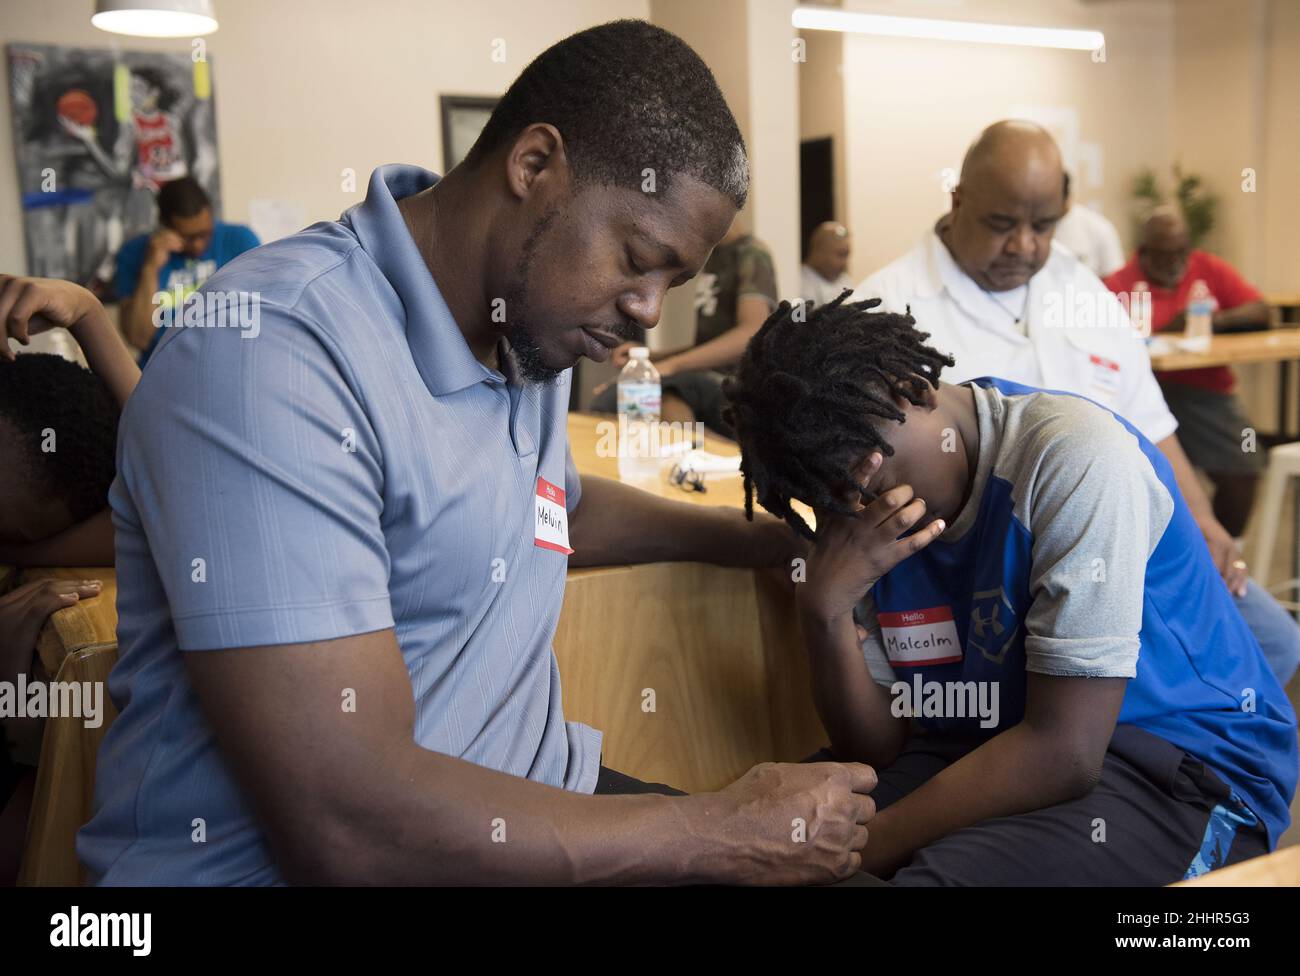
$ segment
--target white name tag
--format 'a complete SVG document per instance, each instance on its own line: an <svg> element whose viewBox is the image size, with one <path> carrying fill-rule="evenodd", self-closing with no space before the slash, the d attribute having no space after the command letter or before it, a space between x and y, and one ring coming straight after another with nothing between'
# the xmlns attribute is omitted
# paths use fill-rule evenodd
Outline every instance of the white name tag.
<svg viewBox="0 0 1300 976"><path fill-rule="evenodd" d="M565 491L540 477L537 480L535 530L535 544L540 547L568 554L573 552L569 545L568 534L568 518L565 502Z"/></svg>
<svg viewBox="0 0 1300 976"><path fill-rule="evenodd" d="M1121 368L1118 362L1093 354L1089 356L1093 374L1093 385L1099 391L1108 395L1113 396L1120 392L1121 380Z"/></svg>
<svg viewBox="0 0 1300 976"><path fill-rule="evenodd" d="M938 665L959 662L964 658L950 607L944 606L936 607L898 612L878 613L877 618L886 654L892 664L907 666Z"/></svg>

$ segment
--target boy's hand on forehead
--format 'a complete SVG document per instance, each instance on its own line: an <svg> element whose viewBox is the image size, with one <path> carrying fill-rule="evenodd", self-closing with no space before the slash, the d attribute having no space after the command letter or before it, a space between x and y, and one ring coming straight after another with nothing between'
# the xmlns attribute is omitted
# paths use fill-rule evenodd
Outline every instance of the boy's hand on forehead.
<svg viewBox="0 0 1300 976"><path fill-rule="evenodd" d="M852 503L857 510L852 516L817 508L817 537L809 558L806 583L799 588L798 597L802 608L823 618L835 618L848 614L874 584L904 559L926 547L943 532L946 526L942 520L936 520L906 538L899 538L926 516L925 500L916 497L909 485L898 485L877 496L870 483L878 474L884 458L876 452L853 472L861 481L854 491L858 497Z"/></svg>

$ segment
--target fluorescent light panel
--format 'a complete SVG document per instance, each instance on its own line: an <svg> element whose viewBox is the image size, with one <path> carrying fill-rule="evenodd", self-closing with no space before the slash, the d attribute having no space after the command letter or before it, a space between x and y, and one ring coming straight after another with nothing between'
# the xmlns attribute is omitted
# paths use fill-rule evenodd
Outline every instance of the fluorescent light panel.
<svg viewBox="0 0 1300 976"><path fill-rule="evenodd" d="M138 36L165 37L193 37L213 33L217 28L217 21L198 15L150 10L122 10L97 13L92 16L92 25L107 32Z"/></svg>
<svg viewBox="0 0 1300 976"><path fill-rule="evenodd" d="M881 15L820 8L800 7L793 12L792 23L795 28L869 34L885 36L1094 51L1104 46L1105 36L1100 31L1031 27Z"/></svg>

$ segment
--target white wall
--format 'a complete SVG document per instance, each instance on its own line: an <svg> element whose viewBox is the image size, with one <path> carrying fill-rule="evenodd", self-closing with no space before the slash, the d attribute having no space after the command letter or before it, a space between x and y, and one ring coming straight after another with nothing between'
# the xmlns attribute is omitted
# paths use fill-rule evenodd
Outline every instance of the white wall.
<svg viewBox="0 0 1300 976"><path fill-rule="evenodd" d="M767 244L772 253L781 297L797 297L799 289L800 244L799 165L799 86L793 42L798 36L791 23L795 0L748 0L749 100L749 148L753 180L751 190L754 234Z"/></svg>
<svg viewBox="0 0 1300 976"><path fill-rule="evenodd" d="M538 4L505 0L377 0L215 0L220 29L207 40L213 68L225 218L246 221L250 199L277 199L299 206L308 222L334 218L363 197L371 169L384 163L410 162L436 169L441 166L440 94L501 94L530 59L552 43L582 28L622 17L647 18L649 0L548 0ZM113 36L90 26L91 0L5 1L0 43L25 42L140 50L189 49L189 40L165 42ZM26 270L8 94L0 100L0 268ZM358 174L356 193L342 191L340 173L348 166ZM505 63L491 60L494 38L505 39Z"/></svg>
<svg viewBox="0 0 1300 976"><path fill-rule="evenodd" d="M1097 203L1128 240L1128 184L1142 165L1165 165L1171 158L1173 122L1172 6L1168 0L1127 0L1104 3L1058 0L1012 3L1001 0L965 0L876 2L845 0L846 10L991 22L1101 29L1107 36L1106 62L1097 64L1087 52L846 35L842 49L847 169L847 221L855 242L850 273L859 280L911 247L949 204L942 185L944 169L959 170L964 150L985 125L1033 108L1074 114L1080 141L1098 144L1105 155L1101 186L1090 185L1089 172L1075 173L1078 201Z"/></svg>

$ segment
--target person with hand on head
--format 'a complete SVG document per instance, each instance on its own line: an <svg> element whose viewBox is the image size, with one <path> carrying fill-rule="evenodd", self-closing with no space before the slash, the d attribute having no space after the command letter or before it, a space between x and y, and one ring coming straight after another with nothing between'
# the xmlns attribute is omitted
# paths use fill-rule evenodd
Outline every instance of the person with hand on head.
<svg viewBox="0 0 1300 976"><path fill-rule="evenodd" d="M0 509L0 562L23 566L114 565L113 529L107 503L108 489L114 475L114 456L118 418L139 381L140 371L99 301L84 287L65 281L0 274L0 319L6 340L0 347L0 456L13 476L8 481L9 499ZM20 353L34 336L62 328L80 346L90 371L54 355ZM43 447L52 433L54 448Z"/></svg>
<svg viewBox="0 0 1300 976"><path fill-rule="evenodd" d="M841 224L832 221L822 223L815 228L809 238L807 257L801 269L800 295L803 299L817 305L824 304L839 296L845 290L852 290L853 284L847 273L848 264L851 253L851 238L847 229Z"/></svg>
<svg viewBox="0 0 1300 976"><path fill-rule="evenodd" d="M123 245L117 257L116 288L121 305L122 331L129 343L142 351L139 364L143 367L180 307L211 275L239 255L260 245L259 239L248 226L215 221L210 197L195 178L187 176L162 184L157 196L159 226L152 234L135 237Z"/></svg>
<svg viewBox="0 0 1300 976"><path fill-rule="evenodd" d="M1287 680L1300 660L1300 630L1279 603L1253 581L1234 537L1220 522L1176 434L1178 425L1157 384L1142 335L1133 328L1123 307L1096 275L1052 239L1066 207L1065 174L1058 148L1048 131L1028 121L1001 121L986 128L966 153L950 209L912 251L868 277L853 294L857 299L879 297L888 311L912 314L925 325L935 347L955 357L954 380L995 374L1019 383L1086 396L1129 420L1166 455L1214 562L1280 680Z"/></svg>
<svg viewBox="0 0 1300 976"><path fill-rule="evenodd" d="M0 564L17 567L113 565L113 531L106 504L114 469L117 417L139 379L139 370L98 301L87 289L65 281L0 275L0 418ZM23 674L31 681L49 680L36 653L37 637L52 613L101 594L101 580L42 579L20 585L0 595L0 683L14 683ZM3 746L0 755L0 881L13 881L24 836L43 721L8 717L3 724ZM91 371L57 355L20 352L33 338L63 329L79 344Z"/></svg>
<svg viewBox="0 0 1300 976"><path fill-rule="evenodd" d="M121 709L99 752L94 814L78 835L78 855L97 884L824 883L853 878L867 843L875 773L863 764L762 764L719 791L688 796L604 767L601 732L565 717L553 639L570 566L687 560L756 567L787 566L805 547L781 520L660 498L610 480L579 475L566 443L572 367L584 356L603 362L634 329L655 327L667 292L699 273L748 196L748 167L742 135L708 67L681 39L644 21L618 21L580 32L544 50L507 89L465 160L441 177L415 166L384 166L372 175L365 200L341 216L255 250L215 274L204 291L257 291L262 329L248 342L233 328L167 329L123 418L118 476L111 497L118 534L119 659L110 691ZM210 826L206 844L194 844L187 826L200 811ZM641 190L645 166L657 173L656 193ZM494 842L493 821L508 824L509 844ZM796 818L808 824L806 843L790 836Z"/></svg>
<svg viewBox="0 0 1300 976"><path fill-rule="evenodd" d="M785 302L757 334L726 391L742 451L746 496L815 541L796 598L810 665L814 701L831 740L824 758L860 760L878 770L877 813L863 857L864 868L899 885L1166 884L1271 850L1289 823L1298 757L1295 713L1217 574L1165 456L1128 422L1080 396L1047 392L989 377L951 386L939 378L953 360L930 346L910 316L872 311L879 302L836 302L797 316ZM791 505L796 500L814 507L816 534ZM1084 826L1107 824L1106 844ZM1246 701L1234 689L1254 689Z"/></svg>

